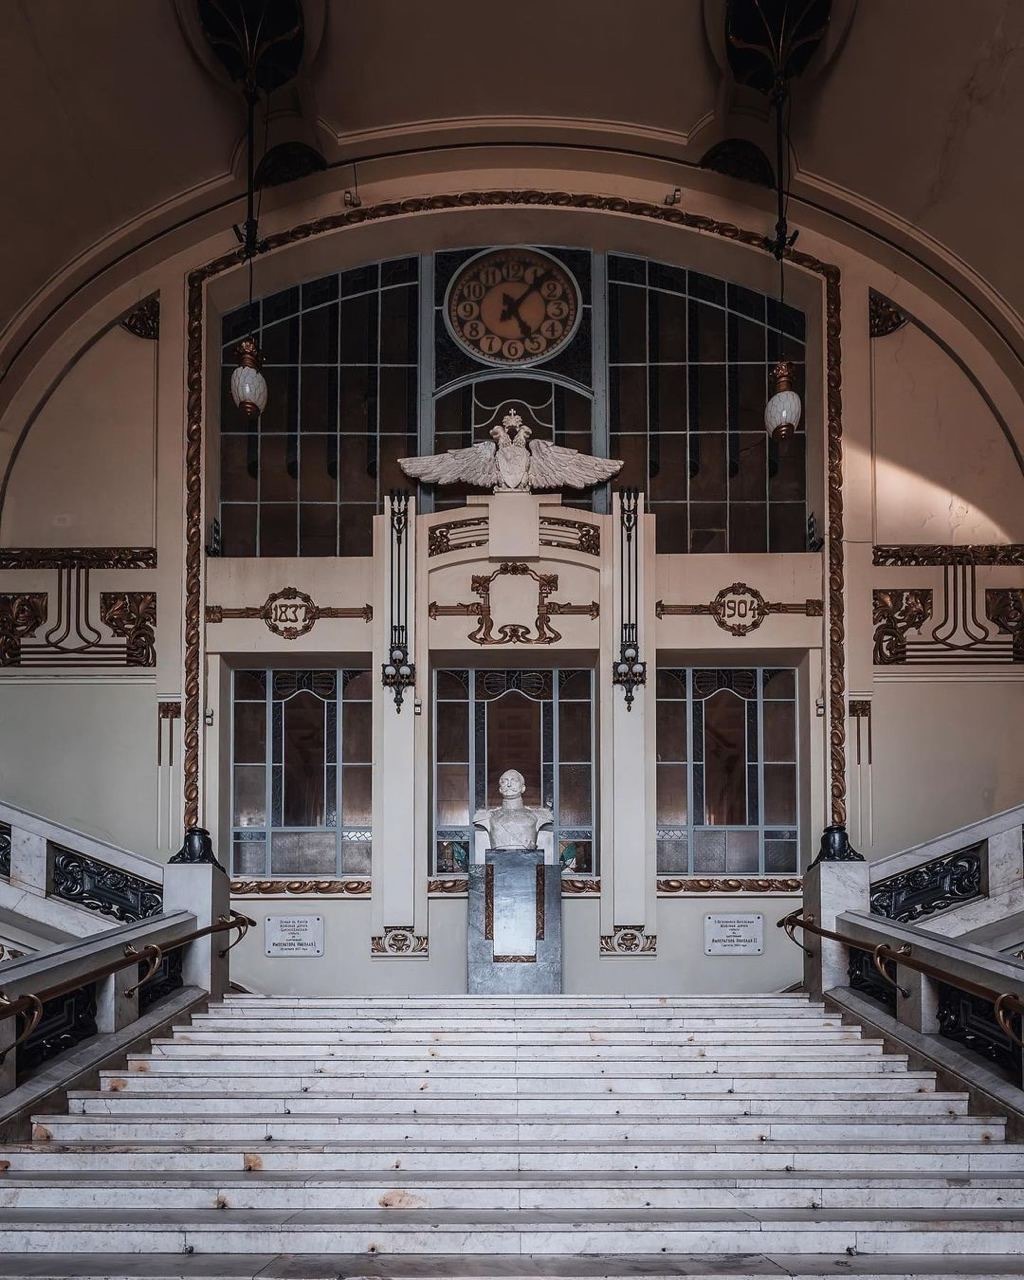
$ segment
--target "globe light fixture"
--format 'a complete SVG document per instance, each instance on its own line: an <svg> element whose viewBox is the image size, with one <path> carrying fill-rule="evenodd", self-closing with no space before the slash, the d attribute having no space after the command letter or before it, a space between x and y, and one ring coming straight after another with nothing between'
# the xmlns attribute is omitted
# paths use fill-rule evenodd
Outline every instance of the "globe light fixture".
<svg viewBox="0 0 1024 1280"><path fill-rule="evenodd" d="M794 369L791 361L779 361L772 368L770 378L771 393L765 407L764 418L765 426L770 439L783 440L792 436L801 419L802 407L799 395L792 387Z"/></svg>
<svg viewBox="0 0 1024 1280"><path fill-rule="evenodd" d="M241 341L236 348L239 362L233 371L230 382L230 391L235 405L250 418L258 417L266 407L268 396L268 389L266 381L261 371L262 357L255 339L251 335Z"/></svg>

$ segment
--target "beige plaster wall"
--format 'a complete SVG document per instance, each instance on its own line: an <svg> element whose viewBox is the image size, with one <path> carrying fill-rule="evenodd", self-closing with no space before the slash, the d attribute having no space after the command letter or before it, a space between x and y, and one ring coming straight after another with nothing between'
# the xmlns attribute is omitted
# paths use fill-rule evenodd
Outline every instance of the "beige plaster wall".
<svg viewBox="0 0 1024 1280"><path fill-rule="evenodd" d="M929 335L912 322L892 334L871 341L874 442L875 540L880 543L943 543L966 544L1024 540L1024 475L991 408L961 367Z"/></svg>
<svg viewBox="0 0 1024 1280"><path fill-rule="evenodd" d="M599 956L600 899L563 898L563 989L568 994L656 994L778 991L799 980L801 954L776 926L776 921L795 907L796 897L696 896L684 898L660 898L657 902L658 955L640 959ZM430 898L429 903L429 957L424 959L370 957L371 905L367 900L235 898L234 905L259 923L233 952L232 978L254 991L308 995L464 993L466 989L466 898ZM706 912L761 912L764 916L764 955L757 957L706 957L703 953L703 917ZM267 915L323 915L326 941L323 958L267 958L264 951L264 928Z"/></svg>
<svg viewBox="0 0 1024 1280"><path fill-rule="evenodd" d="M5 801L147 856L156 856L156 778L155 759L156 713L151 682L107 676L91 680L75 678L36 678L0 681L0 795Z"/></svg>
<svg viewBox="0 0 1024 1280"><path fill-rule="evenodd" d="M155 532L155 457L158 344L114 326L87 349L58 383L33 422L14 463L0 517L0 542L9 546L152 546Z"/></svg>

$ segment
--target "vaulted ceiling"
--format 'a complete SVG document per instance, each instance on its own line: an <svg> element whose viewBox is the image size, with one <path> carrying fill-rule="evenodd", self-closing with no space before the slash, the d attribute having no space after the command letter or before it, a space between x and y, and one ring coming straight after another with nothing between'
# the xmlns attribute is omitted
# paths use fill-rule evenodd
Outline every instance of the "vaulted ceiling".
<svg viewBox="0 0 1024 1280"><path fill-rule="evenodd" d="M466 0L307 0L307 62L297 87L284 91L329 165L411 150L446 147L457 170L459 146L514 141L585 143L661 156L694 166L716 141L740 134L770 146L762 100L735 88L721 64L722 0L525 0L512 9ZM0 20L0 104L3 187L0 199L0 364L40 293L62 275L73 288L77 263L99 263L208 210L238 200L243 113L237 93L210 73L188 32L191 0L8 0ZM833 5L834 48L797 88L791 137L796 161L793 216L810 201L894 239L917 234L973 274L1011 327L1024 311L1024 265L1017 247L1024 196L1024 4L1012 0L849 0Z"/></svg>

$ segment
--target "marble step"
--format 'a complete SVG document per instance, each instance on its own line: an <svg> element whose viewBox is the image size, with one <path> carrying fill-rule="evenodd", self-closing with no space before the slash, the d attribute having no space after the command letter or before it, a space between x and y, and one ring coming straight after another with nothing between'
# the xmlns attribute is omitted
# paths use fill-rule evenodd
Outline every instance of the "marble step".
<svg viewBox="0 0 1024 1280"><path fill-rule="evenodd" d="M100 1174L8 1175L0 1181L0 1208L115 1209L125 1204L130 1190L131 1208L308 1209L376 1210L381 1208L491 1210L522 1209L630 1209L886 1208L897 1202L901 1209L991 1209L1024 1210L1024 1173L1014 1179L1001 1174L969 1180L973 1185L955 1185L956 1180L915 1175L899 1177L866 1174L836 1175L827 1180L801 1173L761 1177L713 1177L702 1174L612 1176L567 1174L560 1179L521 1175L470 1176L391 1173L386 1179L353 1174L310 1179L306 1174L223 1173L147 1176L133 1172L116 1176Z"/></svg>
<svg viewBox="0 0 1024 1280"><path fill-rule="evenodd" d="M703 1045L694 1043L658 1044L643 1041L633 1044L606 1044L597 1042L566 1044L555 1040L545 1044L463 1044L459 1043L403 1044L379 1041L375 1043L302 1043L291 1041L256 1043L235 1036L220 1042L181 1039L153 1039L151 1055L220 1058L298 1058L335 1057L370 1060L447 1058L474 1061L490 1059L506 1063L513 1059L546 1062L558 1059L578 1061L616 1059L630 1061L713 1059L717 1061L736 1060L761 1061L806 1059L837 1062L879 1056L883 1053L882 1041L856 1040L788 1044L785 1040L765 1046L742 1041L729 1045L713 1041Z"/></svg>
<svg viewBox="0 0 1024 1280"><path fill-rule="evenodd" d="M341 1172L467 1173L555 1175L688 1173L695 1169L724 1176L801 1171L820 1175L824 1173L932 1174L945 1177L970 1177L998 1172L1024 1174L1024 1144L946 1139L931 1142L837 1141L769 1145L761 1141L691 1142L628 1141L511 1143L492 1141L458 1145L443 1141L408 1141L396 1145L379 1142L305 1141L248 1142L227 1140L191 1142L187 1148L174 1141L94 1141L69 1144L50 1141L5 1146L0 1157L0 1176L5 1172L183 1172L221 1171L332 1174Z"/></svg>
<svg viewBox="0 0 1024 1280"><path fill-rule="evenodd" d="M630 1056L627 1060L607 1057L580 1059L502 1057L499 1053L487 1058L386 1057L388 1076L493 1077L531 1081L541 1078L559 1079L564 1089L564 1077L597 1081L605 1077L672 1079L726 1075L775 1080L815 1076L830 1079L844 1078L851 1065L849 1051L844 1051L841 1069L834 1056L791 1055L717 1058L706 1054L687 1057L675 1055L657 1059ZM300 1074L365 1078L373 1072L366 1063L384 1055L363 1054L345 1059L306 1052L282 1058L272 1053L255 1058L250 1054L203 1053L128 1054L127 1073L173 1076L203 1075L215 1070L217 1077L251 1075L258 1060L260 1072L270 1075ZM877 1046L871 1045L857 1057L855 1065L858 1080L868 1076L901 1077L907 1074L907 1055L883 1054Z"/></svg>
<svg viewBox="0 0 1024 1280"><path fill-rule="evenodd" d="M151 1095L169 1092L182 1096L219 1091L235 1094L290 1093L330 1094L341 1097L364 1093L385 1096L431 1093L444 1096L481 1094L526 1097L572 1096L576 1098L644 1095L650 1097L685 1095L721 1096L730 1092L752 1097L798 1094L811 1097L842 1096L867 1101L877 1097L899 1097L935 1094L935 1074L924 1072L862 1074L854 1081L839 1080L832 1072L811 1075L795 1070L768 1074L759 1071L721 1075L704 1071L680 1076L574 1075L568 1088L566 1076L522 1076L503 1074L469 1075L464 1072L444 1073L428 1069L399 1074L370 1075L360 1071L326 1070L310 1074L298 1072L265 1074L250 1063L250 1074L198 1071L180 1072L100 1071L100 1087L103 1092Z"/></svg>
<svg viewBox="0 0 1024 1280"><path fill-rule="evenodd" d="M338 1018L324 1016L235 1018L194 1013L191 1019L192 1030L235 1035L256 1032L290 1036L298 1032L326 1032L334 1034L382 1032L386 1034L451 1035L464 1033L510 1035L572 1032L583 1035L611 1033L637 1035L701 1032L733 1037L754 1032L782 1032L795 1027L803 1034L819 1030L855 1030L844 1026L840 1018L805 1014L771 1017L761 1013L747 1018L695 1017L590 1018L569 1020L552 1017L530 1019L517 1017L448 1018L441 1023L423 1017L391 1018L377 1016Z"/></svg>
<svg viewBox="0 0 1024 1280"><path fill-rule="evenodd" d="M666 995L607 995L585 994L531 995L486 994L381 996L303 996L232 993L214 1004L214 1008L244 1007L257 1010L277 1007L378 1009L383 1008L405 1008L438 1010L449 1014L452 1010L537 1008L570 1009L575 1007L596 1008L699 1007L727 1010L732 1007L756 1004L768 1007L805 1006L823 1007L823 1001L814 1001L804 992L785 993L686 994Z"/></svg>
<svg viewBox="0 0 1024 1280"><path fill-rule="evenodd" d="M794 1113L755 1118L729 1117L645 1120L614 1116L564 1119L558 1115L527 1117L479 1116L471 1120L414 1115L394 1119L343 1115L224 1115L204 1120L185 1113L177 1116L45 1115L33 1119L33 1136L38 1140L63 1142L164 1140L184 1143L206 1141L368 1140L383 1143L410 1140L468 1143L492 1141L524 1142L645 1141L754 1141L775 1142L873 1140L893 1142L962 1141L1004 1141L1006 1119L992 1116L950 1116L907 1119L877 1117L870 1111L816 1118Z"/></svg>
<svg viewBox="0 0 1024 1280"><path fill-rule="evenodd" d="M742 1090L724 1095L693 1094L683 1097L648 1096L616 1098L543 1095L533 1098L481 1093L431 1097L424 1093L384 1096L372 1093L316 1095L310 1092L248 1093L238 1097L222 1090L204 1094L167 1092L152 1097L107 1091L70 1091L68 1097L71 1115L141 1116L188 1112L191 1117L245 1115L253 1118L285 1114L311 1114L359 1116L454 1115L464 1118L473 1115L509 1118L549 1117L554 1110L559 1117L578 1116L667 1117L773 1115L829 1116L854 1114L865 1099L838 1090L832 1097L809 1097L798 1091L786 1091L779 1096L745 1096ZM932 1093L868 1099L873 1117L962 1116L968 1114L966 1093Z"/></svg>
<svg viewBox="0 0 1024 1280"><path fill-rule="evenodd" d="M93 1252L234 1254L257 1253L457 1254L516 1255L604 1255L671 1252L698 1254L772 1253L901 1254L1024 1255L1024 1212L999 1210L881 1209L761 1209L754 1214L735 1209L645 1210L525 1210L494 1213L444 1210L169 1210L127 1210L8 1209L0 1220L2 1252L41 1253Z"/></svg>
<svg viewBox="0 0 1024 1280"><path fill-rule="evenodd" d="M488 1031L458 1031L352 1030L348 1031L283 1029L273 1023L261 1028L255 1025L206 1029L201 1026L177 1030L174 1039L181 1043L235 1044L243 1046L274 1045L286 1040L292 1044L395 1045L433 1046L437 1044L490 1045L505 1047L536 1046L582 1046L602 1044L648 1047L693 1045L807 1045L859 1042L862 1038L861 1029L840 1026L803 1029L782 1022L774 1029L755 1029L744 1027L683 1031L613 1031L553 1029L547 1032L511 1029Z"/></svg>

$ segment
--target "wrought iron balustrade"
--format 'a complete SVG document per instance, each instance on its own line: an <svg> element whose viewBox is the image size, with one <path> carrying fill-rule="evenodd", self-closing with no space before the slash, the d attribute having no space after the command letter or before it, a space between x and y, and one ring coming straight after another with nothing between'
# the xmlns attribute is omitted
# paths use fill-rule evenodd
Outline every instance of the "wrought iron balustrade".
<svg viewBox="0 0 1024 1280"><path fill-rule="evenodd" d="M163 892L160 885L98 860L54 844L52 849L52 896L114 918L124 924L159 915L162 909Z"/></svg>
<svg viewBox="0 0 1024 1280"><path fill-rule="evenodd" d="M0 823L0 875L9 879L11 871L11 862L12 834L11 827L5 823Z"/></svg>
<svg viewBox="0 0 1024 1280"><path fill-rule="evenodd" d="M986 896L983 882L983 856L987 842L983 840L961 850L935 858L873 884L869 902L873 913L905 924Z"/></svg>

